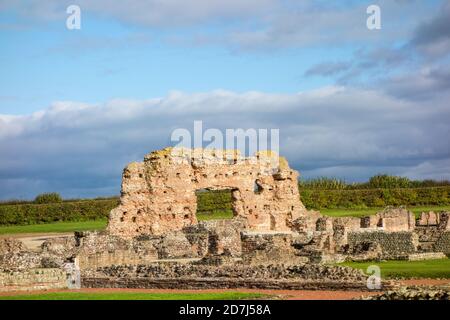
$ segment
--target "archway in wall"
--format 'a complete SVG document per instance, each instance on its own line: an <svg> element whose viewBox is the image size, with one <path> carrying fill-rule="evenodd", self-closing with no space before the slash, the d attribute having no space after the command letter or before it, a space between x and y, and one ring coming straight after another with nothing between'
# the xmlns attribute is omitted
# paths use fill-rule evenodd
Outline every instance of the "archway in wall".
<svg viewBox="0 0 450 320"><path fill-rule="evenodd" d="M196 190L197 204L197 209L196 216L199 221L208 220L231 219L233 218L235 214L233 210L233 191L236 189L227 189L213 190L207 188Z"/></svg>

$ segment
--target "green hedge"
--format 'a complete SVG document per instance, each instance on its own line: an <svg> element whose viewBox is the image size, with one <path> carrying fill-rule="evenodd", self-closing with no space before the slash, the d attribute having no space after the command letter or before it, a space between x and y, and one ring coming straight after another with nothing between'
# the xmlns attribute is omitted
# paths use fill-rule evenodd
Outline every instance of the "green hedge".
<svg viewBox="0 0 450 320"><path fill-rule="evenodd" d="M63 200L59 193L52 192L54 193L46 193L40 194L35 198L34 203L39 204L59 203L63 201Z"/></svg>
<svg viewBox="0 0 450 320"><path fill-rule="evenodd" d="M450 205L450 187L382 189L336 190L300 189L301 200L307 208L314 209L355 208L384 207L390 205L397 206L402 205L413 206L434 205ZM47 223L59 221L82 221L104 219L108 217L109 211L119 204L119 199L114 198L110 199L97 199L77 201L66 201L58 203L42 204L25 203L21 204L6 204L0 205L0 225L21 225ZM197 214L212 214L219 211L228 211L232 209L232 196L230 190L198 192Z"/></svg>
<svg viewBox="0 0 450 320"><path fill-rule="evenodd" d="M20 225L33 224L48 223L60 221L82 221L104 219L108 217L109 211L119 204L119 199L110 199L108 200L97 200L83 201L65 202L46 204L26 204L4 205L0 205L0 225Z"/></svg>
<svg viewBox="0 0 450 320"><path fill-rule="evenodd" d="M340 190L314 190L300 189L300 198L307 208L314 209L318 209L351 208L383 207L390 205L395 206L406 205L410 206L429 205L450 205L450 186L445 187L417 188L381 189Z"/></svg>

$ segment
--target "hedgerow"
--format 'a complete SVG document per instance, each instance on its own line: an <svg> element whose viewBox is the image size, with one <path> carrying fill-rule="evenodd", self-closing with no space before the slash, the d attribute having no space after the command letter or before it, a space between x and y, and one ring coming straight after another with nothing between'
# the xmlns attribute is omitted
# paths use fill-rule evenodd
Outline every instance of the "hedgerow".
<svg viewBox="0 0 450 320"><path fill-rule="evenodd" d="M43 204L25 203L27 204L0 205L0 225L21 225L47 223L63 221L83 221L103 219L107 218L110 210L117 206L119 202L118 198L108 200L92 200Z"/></svg>
<svg viewBox="0 0 450 320"><path fill-rule="evenodd" d="M442 187L400 188L356 189L341 189L329 190L300 188L300 198L307 208L314 209L359 208L384 207L389 205L396 206L404 205L409 206L433 206L450 205L450 186ZM108 199L98 199L66 200L57 203L37 204L32 202L11 204L0 204L0 225L19 225L48 223L62 221L81 221L106 219L110 211L119 204L119 198L110 198ZM232 196L230 190L213 191L197 193L197 214L212 214L219 212L232 210Z"/></svg>
<svg viewBox="0 0 450 320"><path fill-rule="evenodd" d="M450 205L450 187L432 187L430 188L408 188L386 189L370 189L348 190L334 190L304 189L300 190L300 199L307 208L317 209L352 208L362 208L406 205L406 206L441 205Z"/></svg>

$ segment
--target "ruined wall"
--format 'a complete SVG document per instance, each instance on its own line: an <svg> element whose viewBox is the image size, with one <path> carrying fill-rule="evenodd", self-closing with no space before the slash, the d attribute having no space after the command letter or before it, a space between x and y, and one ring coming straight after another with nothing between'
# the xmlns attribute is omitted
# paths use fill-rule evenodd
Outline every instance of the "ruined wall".
<svg viewBox="0 0 450 320"><path fill-rule="evenodd" d="M415 227L416 223L414 213L403 208L391 208L389 207L382 211L374 215L361 218L361 228L374 229L379 229L390 232L412 231Z"/></svg>
<svg viewBox="0 0 450 320"><path fill-rule="evenodd" d="M347 267L327 265L308 264L286 265L282 264L250 265L239 263L219 267L207 265L172 263L157 263L157 264L137 266L112 266L94 270L85 270L82 275L82 287L143 288L203 289L208 288L249 288L298 290L302 289L317 290L321 289L332 290L367 290L367 276L360 270ZM383 280L383 287L392 285L388 282Z"/></svg>
<svg viewBox="0 0 450 320"><path fill-rule="evenodd" d="M40 269L16 270L6 270L0 271L0 291L16 291L31 290L64 289L68 287L66 274L63 270L55 268L48 268L44 269L38 268Z"/></svg>
<svg viewBox="0 0 450 320"><path fill-rule="evenodd" d="M197 223L196 214L196 190L203 189L217 190L222 189L232 189L233 209L235 216L245 220L247 229L262 231L274 230L281 231L289 230L293 221L302 215L306 210L300 201L297 182L298 173L290 168L285 159L271 153L262 153L250 158L243 158L234 149L231 153L223 151L179 149L169 148L146 155L142 163L133 163L127 166L123 172L121 202L119 206L111 211L108 227L109 234L130 238L143 234L160 235L168 231L179 230ZM273 159L279 159L278 163Z"/></svg>
<svg viewBox="0 0 450 320"><path fill-rule="evenodd" d="M304 263L309 261L309 259L305 257L296 256L295 248L293 246L293 236L292 232L276 232L264 233L242 232L241 236L242 244L242 260L248 264L261 264L282 263L291 264Z"/></svg>
<svg viewBox="0 0 450 320"><path fill-rule="evenodd" d="M438 252L442 252L448 256L450 257L450 231L446 231L444 232L443 232L434 245L434 251Z"/></svg>
<svg viewBox="0 0 450 320"><path fill-rule="evenodd" d="M382 258L387 259L392 259L405 257L412 253L416 252L418 244L418 235L412 232L397 232L375 231L361 231L359 232L352 232L348 233L348 243L350 248L355 247L363 243L376 243L380 245L382 252Z"/></svg>
<svg viewBox="0 0 450 320"><path fill-rule="evenodd" d="M87 288L123 288L146 289L186 289L190 290L205 289L239 289L243 288L256 289L289 290L332 290L343 291L341 290L363 291L367 291L367 285L365 281L354 281L332 280L325 279L321 280L317 280L303 279L299 280L295 279L255 279L247 278L243 279L237 278L160 278L104 278L97 277L93 278L82 278L82 287ZM394 288L392 281L383 281L381 290L386 290Z"/></svg>
<svg viewBox="0 0 450 320"><path fill-rule="evenodd" d="M81 269L88 268L96 268L109 265L132 264L141 264L150 262L159 258L153 241L141 241L135 240L127 241L119 237L97 232L78 233L76 239L77 243L76 254L77 263Z"/></svg>
<svg viewBox="0 0 450 320"><path fill-rule="evenodd" d="M201 222L197 225L186 228L183 231L186 237L193 247L198 252L198 256L202 257L208 253L213 254L219 254L228 253L232 256L237 257L241 255L241 232L245 227L245 222L240 219L233 219L229 220L225 219L226 220L214 220Z"/></svg>

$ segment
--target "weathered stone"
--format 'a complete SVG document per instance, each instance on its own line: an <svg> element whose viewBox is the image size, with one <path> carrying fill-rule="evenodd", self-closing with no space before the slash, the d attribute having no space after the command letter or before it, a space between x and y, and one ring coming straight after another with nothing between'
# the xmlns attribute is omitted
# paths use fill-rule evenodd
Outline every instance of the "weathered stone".
<svg viewBox="0 0 450 320"><path fill-rule="evenodd" d="M297 183L298 173L290 169L286 160L272 153L261 153L249 158L242 158L236 150L226 151L195 149L167 149L149 153L142 163L128 164L123 173L121 201L119 206L111 211L107 230L102 232L77 232L74 237L54 238L43 243L40 252L28 252L21 242L10 239L0 239L0 269L12 271L24 271L43 267L47 269L58 268L62 270L68 263L81 270L88 286L170 287L179 285L188 288L215 287L294 288L364 288L366 278L359 270L326 265L347 260L360 261L386 259L422 259L450 254L450 213L424 213L416 223L413 213L403 208L388 208L374 215L362 218L350 217L338 218L323 216L318 212L306 210L300 200ZM231 189L234 218L230 219L198 222L196 216L197 203L196 190Z"/></svg>
<svg viewBox="0 0 450 320"><path fill-rule="evenodd" d="M0 238L0 255L14 252L18 252L25 251L27 250L25 246L21 241L11 238Z"/></svg>
<svg viewBox="0 0 450 320"><path fill-rule="evenodd" d="M65 272L60 269L49 269L31 268L27 270L0 271L0 291L13 291L36 290L62 289L67 288L67 280Z"/></svg>
<svg viewBox="0 0 450 320"><path fill-rule="evenodd" d="M375 295L366 297L362 297L359 299L368 300L450 300L450 288L447 286L429 286L425 287L413 286L407 287L402 287L398 289L388 291L379 295Z"/></svg>
<svg viewBox="0 0 450 320"><path fill-rule="evenodd" d="M217 155L218 151L205 149L178 149L169 148L151 153L144 157L144 162L129 164L123 172L121 200L120 206L111 211L108 227L109 233L123 238L132 238L141 234L160 235L170 231L175 231L196 224L196 190L207 189L215 190L226 189L232 190L234 216L245 220L247 230L263 231L289 231L294 220L306 213L306 209L299 200L298 183L298 172L289 168L286 160L274 154L260 154L250 158L242 158L235 150L230 158L227 152ZM273 168L274 158L280 159L277 167Z"/></svg>

